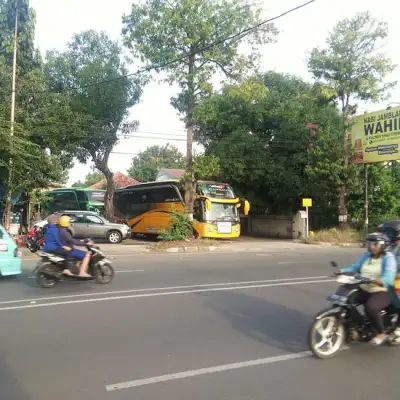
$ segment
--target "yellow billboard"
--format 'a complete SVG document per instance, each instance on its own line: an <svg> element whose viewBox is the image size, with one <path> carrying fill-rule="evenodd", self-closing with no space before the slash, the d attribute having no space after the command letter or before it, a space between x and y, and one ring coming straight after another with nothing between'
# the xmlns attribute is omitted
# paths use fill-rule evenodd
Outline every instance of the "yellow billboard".
<svg viewBox="0 0 400 400"><path fill-rule="evenodd" d="M358 164L373 163L400 159L400 106L392 109L360 115L353 118L350 130L352 153L352 162Z"/></svg>

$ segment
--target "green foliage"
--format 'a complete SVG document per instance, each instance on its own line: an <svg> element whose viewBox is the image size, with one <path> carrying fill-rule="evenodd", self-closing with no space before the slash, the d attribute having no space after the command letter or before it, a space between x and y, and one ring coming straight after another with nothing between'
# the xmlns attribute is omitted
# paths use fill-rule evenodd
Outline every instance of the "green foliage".
<svg viewBox="0 0 400 400"><path fill-rule="evenodd" d="M173 210L170 215L171 229L168 231L164 231L159 237L161 240L166 241L185 240L192 236L193 230L192 223L188 217L186 213L179 212L175 210Z"/></svg>
<svg viewBox="0 0 400 400"><path fill-rule="evenodd" d="M196 179L205 180L215 180L219 178L220 174L220 168L219 157L212 155L196 155L193 160L193 168Z"/></svg>
<svg viewBox="0 0 400 400"><path fill-rule="evenodd" d="M51 196L48 195L48 192L38 189L33 189L29 194L29 199L32 206L39 205L45 203L50 200L51 200Z"/></svg>
<svg viewBox="0 0 400 400"><path fill-rule="evenodd" d="M175 169L182 169L185 165L185 159L182 153L174 146L167 143L165 146L160 146L156 145L148 147L148 148L140 153L132 159L132 163L127 173L133 178L141 182L145 182L154 181L160 168Z"/></svg>
<svg viewBox="0 0 400 400"><path fill-rule="evenodd" d="M343 111L347 114L352 112L349 108L352 99L379 101L385 99L388 91L395 86L395 82L385 83L385 79L395 68L391 60L378 51L387 38L388 30L387 24L377 20L368 12L361 12L351 18L347 18L339 22L328 37L326 49L313 48L309 61L309 69L319 83L322 96L329 100L339 100Z"/></svg>
<svg viewBox="0 0 400 400"><path fill-rule="evenodd" d="M22 76L28 72L40 66L40 53L34 48L34 40L36 20L36 16L34 10L29 7L29 0L0 0L0 55L8 65L12 66L13 54L13 49L15 21L16 10L18 9L18 42L17 75Z"/></svg>
<svg viewBox="0 0 400 400"><path fill-rule="evenodd" d="M11 186L8 188L13 194L21 190L29 190L46 186L51 182L61 182L67 178L60 159L54 151L55 147L51 145L50 137L43 125L43 110L48 107L52 99L45 91L47 87L44 77L41 59L38 52L34 47L35 13L29 6L27 0L0 0L0 136L2 145L0 151L0 182L4 184L8 183L10 165L8 160L13 159ZM15 137L10 137L10 102L14 31L16 7L18 7L18 45L17 68L17 85L14 132ZM42 129L36 129L37 125L42 125Z"/></svg>
<svg viewBox="0 0 400 400"><path fill-rule="evenodd" d="M330 126L340 120L337 110L328 105L320 105L315 98L312 86L296 77L271 72L261 76L254 76L239 85L226 85L219 94L215 94L204 100L196 109L196 139L205 146L206 154L219 157L222 180L230 183L241 193L246 194L250 202L262 205L273 213L289 213L296 207L300 197L310 195L313 186L309 184L306 168L309 160L307 151L310 138L309 130L305 126L310 122L318 121L320 135L329 130Z"/></svg>

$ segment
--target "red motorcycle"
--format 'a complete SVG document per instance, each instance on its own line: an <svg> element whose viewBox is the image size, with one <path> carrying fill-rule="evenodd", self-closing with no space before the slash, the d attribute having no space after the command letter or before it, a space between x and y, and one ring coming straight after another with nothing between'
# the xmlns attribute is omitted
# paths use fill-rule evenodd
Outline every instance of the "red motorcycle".
<svg viewBox="0 0 400 400"><path fill-rule="evenodd" d="M44 234L44 229L39 227L31 227L26 237L26 241L25 245L32 253L36 253L38 250L42 250L43 248L45 239Z"/></svg>

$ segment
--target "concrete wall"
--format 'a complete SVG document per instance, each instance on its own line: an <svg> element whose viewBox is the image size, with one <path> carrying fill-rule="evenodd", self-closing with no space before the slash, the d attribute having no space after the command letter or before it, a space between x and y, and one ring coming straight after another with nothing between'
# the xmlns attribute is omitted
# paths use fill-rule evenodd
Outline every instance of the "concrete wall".
<svg viewBox="0 0 400 400"><path fill-rule="evenodd" d="M299 239L306 236L306 226L305 211L299 211L298 213L292 216L284 216L262 215L251 216L246 217L241 214L241 234L287 239Z"/></svg>
<svg viewBox="0 0 400 400"><path fill-rule="evenodd" d="M265 216L261 215L259 216L249 216L248 220L247 233L261 236L278 238L293 239L293 216Z"/></svg>

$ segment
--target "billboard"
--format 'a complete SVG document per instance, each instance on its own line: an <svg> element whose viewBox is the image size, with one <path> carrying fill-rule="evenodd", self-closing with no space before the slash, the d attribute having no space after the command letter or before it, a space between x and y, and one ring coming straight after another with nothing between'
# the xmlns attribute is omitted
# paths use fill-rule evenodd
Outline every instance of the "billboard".
<svg viewBox="0 0 400 400"><path fill-rule="evenodd" d="M350 129L350 141L352 149L352 162L359 164L373 163L400 159L400 106L394 108L361 115L354 117Z"/></svg>

